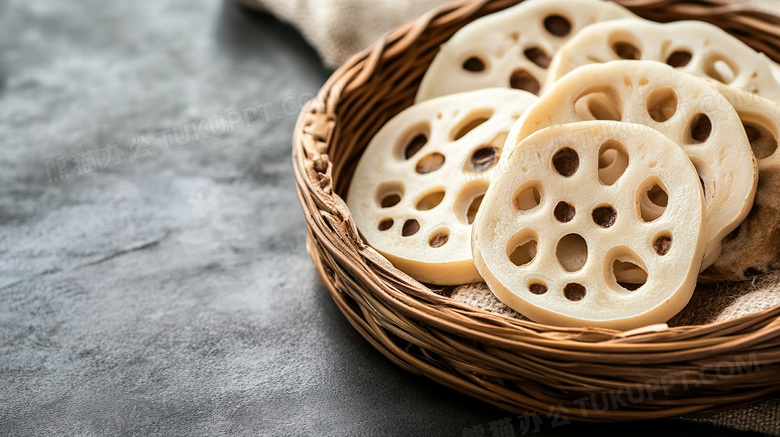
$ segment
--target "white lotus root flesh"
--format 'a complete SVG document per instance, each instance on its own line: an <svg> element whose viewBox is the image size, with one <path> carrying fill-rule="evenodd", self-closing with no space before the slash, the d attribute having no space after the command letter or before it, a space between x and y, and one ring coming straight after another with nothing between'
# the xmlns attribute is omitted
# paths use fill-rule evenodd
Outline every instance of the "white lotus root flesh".
<svg viewBox="0 0 780 437"><path fill-rule="evenodd" d="M702 269L711 266L721 253L721 241L746 218L753 204L758 178L756 161L751 150L751 146L738 115L727 99L705 81L658 62L625 60L583 66L560 79L524 116L515 126L508 140L509 148L537 131L549 126L586 120L612 120L643 124L656 129L671 139L683 149L697 170L705 196L708 241Z"/></svg>
<svg viewBox="0 0 780 437"><path fill-rule="evenodd" d="M626 330L667 321L688 303L694 290L706 241L703 197L696 170L679 147L664 135L645 126L627 123L590 121L554 126L531 135L513 151L485 197L473 229L474 258L480 272L496 296L506 304L536 322L561 326L592 326Z"/></svg>
<svg viewBox="0 0 780 437"><path fill-rule="evenodd" d="M398 268L421 282L440 285L456 285L482 280L471 258L471 228L476 213L502 158L503 145L513 124L537 99L531 94L523 91L494 88L439 98L410 107L388 122L371 141L359 162L350 185L347 202L359 230L366 242L386 257Z"/></svg>
<svg viewBox="0 0 780 437"><path fill-rule="evenodd" d="M643 20L617 20L592 25L582 30L560 49L550 68L548 86L553 86L554 81L583 65L619 60L643 60L663 62L683 72L702 78L710 78L734 88L741 89L775 101L780 101L780 83L773 73L773 63L767 58L718 27L707 23L696 21L683 21L664 24Z"/></svg>
<svg viewBox="0 0 780 437"><path fill-rule="evenodd" d="M464 27L443 45L425 75L416 98L417 102L455 93L493 87L506 87L520 89L538 94L545 82L549 65L553 57L561 46L584 27L600 21L636 17L626 9L610 1L594 0L569 0L565 2L554 0L528 0L518 5L482 18Z"/></svg>

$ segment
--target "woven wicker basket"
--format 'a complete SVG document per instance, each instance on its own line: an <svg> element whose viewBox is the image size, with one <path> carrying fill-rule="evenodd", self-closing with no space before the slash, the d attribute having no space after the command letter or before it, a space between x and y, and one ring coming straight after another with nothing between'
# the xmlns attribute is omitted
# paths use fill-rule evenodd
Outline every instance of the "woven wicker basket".
<svg viewBox="0 0 780 437"><path fill-rule="evenodd" d="M390 118L411 105L421 78L440 45L462 27L478 17L513 6L523 0L460 1L433 11L394 32L350 60L334 74L300 116L294 135L293 160L297 189L309 229L308 248L320 277L349 322L376 348L400 367L514 413L534 412L579 421L619 421L642 420L688 414L713 412L761 400L780 390L780 308L716 325L676 327L656 326L625 333L601 329L575 329L546 326L497 315L455 302L440 290L428 288L393 267L385 258L363 243L348 209L343 200L358 158L374 134ZM638 15L657 21L697 19L716 24L776 60L780 60L780 18L723 0L619 0Z"/></svg>

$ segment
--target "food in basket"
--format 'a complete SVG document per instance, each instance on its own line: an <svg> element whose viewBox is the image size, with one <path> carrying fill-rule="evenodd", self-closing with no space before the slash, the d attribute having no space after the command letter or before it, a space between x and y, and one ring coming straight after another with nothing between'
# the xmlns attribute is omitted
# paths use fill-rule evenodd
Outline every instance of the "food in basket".
<svg viewBox="0 0 780 437"><path fill-rule="evenodd" d="M606 63L586 65L561 78L523 117L510 134L509 144L518 144L532 133L549 126L585 120L619 120L647 125L665 134L685 151L699 174L705 197L708 242L702 269L711 266L721 253L721 241L746 218L753 204L758 179L756 163L745 131L735 110L718 91L703 80L678 71L667 65L651 61L614 61Z"/></svg>
<svg viewBox="0 0 780 437"><path fill-rule="evenodd" d="M616 4L594 0L575 0L564 10L551 0L532 0L467 25L447 42L432 63L418 91L416 104L388 122L370 142L351 181L347 202L364 240L410 276L429 285L457 285L484 280L501 301L534 321L558 325L628 329L669 320L689 302L699 273L702 281L743 280L780 266L780 202L773 194L780 183L780 155L775 156L780 132L780 105L757 95L780 100L777 65L718 28L698 21L660 24L639 19Z"/></svg>
<svg viewBox="0 0 780 437"><path fill-rule="evenodd" d="M441 285L456 285L481 280L473 261L471 250L471 228L476 211L498 168L506 138L515 121L536 101L536 97L524 91L494 88L439 98L410 107L388 122L371 141L358 164L350 185L347 202L360 232L369 244L389 259L394 265L419 281Z"/></svg>
<svg viewBox="0 0 780 437"><path fill-rule="evenodd" d="M680 147L661 133L644 125L613 122L589 121L548 127L530 136L514 149L486 195L474 225L473 244L475 262L484 279L499 299L536 322L567 326L591 326L624 329L665 322L685 306L693 293L707 239L703 196L696 170ZM615 150L621 157L620 171L602 172L604 155Z"/></svg>
<svg viewBox="0 0 780 437"><path fill-rule="evenodd" d="M632 60L649 60L663 62L684 72L703 78L711 78L729 86L758 94L763 97L780 102L780 83L773 74L771 61L731 35L714 25L697 21L683 21L664 24L643 20L616 20L596 24L587 27L577 34L560 49L549 69L547 87L554 86L554 82L580 66L623 59Z"/></svg>
<svg viewBox="0 0 780 437"><path fill-rule="evenodd" d="M719 259L707 270L703 273L700 279L707 281L736 281L749 280L756 276L780 268L780 155L777 151L780 137L780 105L772 101L718 84L712 84L719 88L722 94L735 108L744 126L757 162L759 173L759 181L754 205L749 215L739 227L723 240L723 251Z"/></svg>
<svg viewBox="0 0 780 437"><path fill-rule="evenodd" d="M462 28L442 47L424 77L416 98L418 102L441 96L490 87L508 87L521 89L537 94L545 82L549 63L559 48L583 27L599 21L637 17L626 9L612 1L592 0L570 0L563 2L556 0L528 0L518 5L480 19Z"/></svg>

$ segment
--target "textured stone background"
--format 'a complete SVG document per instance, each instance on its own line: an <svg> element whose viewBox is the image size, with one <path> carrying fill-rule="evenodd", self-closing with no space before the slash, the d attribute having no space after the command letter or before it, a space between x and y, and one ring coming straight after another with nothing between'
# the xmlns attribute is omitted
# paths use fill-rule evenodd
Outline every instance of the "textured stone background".
<svg viewBox="0 0 780 437"><path fill-rule="evenodd" d="M295 31L267 17L242 11L230 2L183 0L108 2L101 0L0 0L0 435L461 435L474 425L491 435L490 425L507 414L399 370L370 347L341 316L318 281L304 248L305 230L291 175L290 144L297 104L317 90L329 73ZM541 435L599 435L617 433L641 436L710 435L714 427L664 420L650 425L542 427ZM107 160L110 144L116 144L123 154ZM225 113L235 128L223 132ZM202 127L185 137L191 122ZM179 144L164 133L179 133Z"/></svg>

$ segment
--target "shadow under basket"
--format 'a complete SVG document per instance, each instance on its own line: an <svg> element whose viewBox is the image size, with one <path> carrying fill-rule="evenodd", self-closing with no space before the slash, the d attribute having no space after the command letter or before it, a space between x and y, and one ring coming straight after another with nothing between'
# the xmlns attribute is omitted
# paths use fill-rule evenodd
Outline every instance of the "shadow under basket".
<svg viewBox="0 0 780 437"><path fill-rule="evenodd" d="M335 73L300 115L293 140L293 162L297 188L309 231L307 246L321 279L350 323L378 350L400 367L514 413L535 412L574 420L596 422L641 420L718 411L760 401L780 391L780 308L717 324L698 326L653 326L629 332L590 328L565 328L543 325L495 314L450 299L440 290L429 288L404 274L362 241L349 210L343 200L357 161L373 136L389 119L411 105L420 82L440 45L466 24L482 16L513 6L521 1L484 0L457 2L434 10L394 32L351 59ZM619 0L638 15L661 22L695 19L716 24L773 59L780 59L780 17L721 0Z"/></svg>

